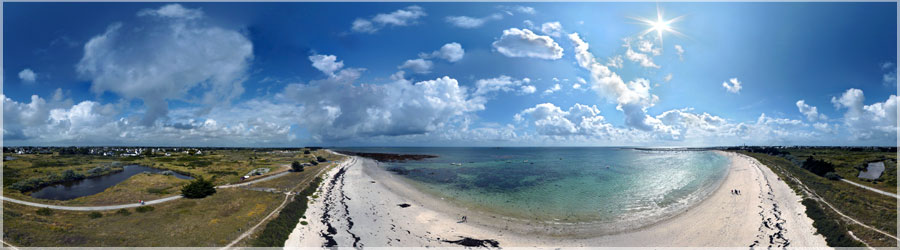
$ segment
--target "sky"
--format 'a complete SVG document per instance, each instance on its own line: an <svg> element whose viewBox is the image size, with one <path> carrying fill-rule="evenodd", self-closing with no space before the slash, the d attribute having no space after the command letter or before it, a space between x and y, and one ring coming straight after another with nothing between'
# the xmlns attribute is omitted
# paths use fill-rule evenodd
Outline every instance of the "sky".
<svg viewBox="0 0 900 250"><path fill-rule="evenodd" d="M897 145L897 3L328 3L9 3L3 4L3 145L80 146L108 145L282 147L305 146L675 146L768 145Z"/></svg>

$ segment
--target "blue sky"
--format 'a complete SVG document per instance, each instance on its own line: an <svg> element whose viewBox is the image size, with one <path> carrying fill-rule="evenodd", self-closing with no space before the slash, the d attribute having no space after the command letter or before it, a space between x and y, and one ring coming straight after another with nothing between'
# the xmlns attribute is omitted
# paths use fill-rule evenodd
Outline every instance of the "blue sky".
<svg viewBox="0 0 900 250"><path fill-rule="evenodd" d="M320 3L4 3L3 36L4 145L152 145L257 146L341 145L346 146L612 146L819 145L897 145L896 3ZM659 34L652 29L659 12L663 21L675 20Z"/></svg>

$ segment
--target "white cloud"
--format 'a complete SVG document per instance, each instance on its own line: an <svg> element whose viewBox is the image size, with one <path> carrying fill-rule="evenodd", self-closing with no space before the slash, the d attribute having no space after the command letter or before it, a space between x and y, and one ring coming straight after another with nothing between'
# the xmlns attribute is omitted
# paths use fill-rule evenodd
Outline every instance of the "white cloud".
<svg viewBox="0 0 900 250"><path fill-rule="evenodd" d="M422 17L427 15L421 7L413 5L390 13L379 13L370 19L358 18L352 24L351 30L355 32L366 33L374 33L385 27L392 26L408 26L417 23L417 20Z"/></svg>
<svg viewBox="0 0 900 250"><path fill-rule="evenodd" d="M524 26L529 29L535 29L536 27L532 21L530 20L524 20L523 23Z"/></svg>
<svg viewBox="0 0 900 250"><path fill-rule="evenodd" d="M179 4L169 4L157 9L144 9L138 12L137 16L152 16L166 18L198 19L203 18L204 14L201 9L191 9L185 8Z"/></svg>
<svg viewBox="0 0 900 250"><path fill-rule="evenodd" d="M603 136L608 135L614 130L613 126L607 123L596 106L589 106L580 104L576 104L567 110L563 110L552 103L543 103L531 108L526 109L514 116L515 120L521 122L530 121L529 125L535 126L537 132L542 135L559 136L571 136L575 135L594 136Z"/></svg>
<svg viewBox="0 0 900 250"><path fill-rule="evenodd" d="M660 55L662 51L660 47L655 47L653 43L647 40L639 40L638 43L638 50L642 52L652 54L653 56L657 56Z"/></svg>
<svg viewBox="0 0 900 250"><path fill-rule="evenodd" d="M542 33L554 37L560 37L560 36L563 32L561 24L558 22L547 22L542 24L541 29Z"/></svg>
<svg viewBox="0 0 900 250"><path fill-rule="evenodd" d="M510 91L515 90L515 87L520 87L519 91L524 94L534 93L537 89L531 85L524 85L531 82L530 78L517 79L504 75L500 76L495 78L483 79L477 80L475 83L476 89L473 95L478 96L482 96L492 92L501 91L507 92Z"/></svg>
<svg viewBox="0 0 900 250"><path fill-rule="evenodd" d="M897 119L898 115L897 110L898 100L896 95L890 95L886 101L882 102L877 102L870 105L864 105L865 97L862 90L851 88L844 92L840 98L832 97L831 102L839 109L847 109L844 115L844 124L854 138L864 140L882 138L892 138L896 139L897 133Z"/></svg>
<svg viewBox="0 0 900 250"><path fill-rule="evenodd" d="M666 82L670 82L672 80L673 76L670 72L669 74L668 74L664 77L664 81Z"/></svg>
<svg viewBox="0 0 900 250"><path fill-rule="evenodd" d="M620 69L623 68L624 61L621 55L615 55L617 56L611 57L609 58L607 63L606 66Z"/></svg>
<svg viewBox="0 0 900 250"><path fill-rule="evenodd" d="M599 63L589 51L589 44L583 41L577 33L573 33L568 36L575 45L575 55L579 66L591 72L591 88L600 95L605 97L609 100L613 100L618 104L617 109L623 111L626 116L626 125L643 130L649 130L653 129L653 125L649 123L646 109L653 106L658 100L658 96L650 94L649 81L641 78L625 83L622 78L603 64Z"/></svg>
<svg viewBox="0 0 900 250"><path fill-rule="evenodd" d="M892 62L886 62L881 65L883 71L887 72L883 74L883 83L886 85L895 85L897 81L897 69L896 65Z"/></svg>
<svg viewBox="0 0 900 250"><path fill-rule="evenodd" d="M37 76L38 75L31 70L32 69L27 68L25 69L24 69L18 73L18 77L24 82L28 83L32 83L36 81Z"/></svg>
<svg viewBox="0 0 900 250"><path fill-rule="evenodd" d="M492 44L495 49L502 54L508 57L528 57L552 60L560 59L563 55L563 49L553 39L548 36L540 36L527 29L511 28L503 31L503 35L496 41Z"/></svg>
<svg viewBox="0 0 900 250"><path fill-rule="evenodd" d="M681 45L674 45L674 47L679 58L679 60L683 61L684 60L683 56L685 51Z"/></svg>
<svg viewBox="0 0 900 250"><path fill-rule="evenodd" d="M448 16L445 20L455 26L461 28L468 28L466 29L477 28L483 26L487 22L493 20L500 20L504 17L499 14L493 14L488 16L480 18L465 16Z"/></svg>
<svg viewBox="0 0 900 250"><path fill-rule="evenodd" d="M805 100L799 100L795 103L798 108L799 112L800 112L806 116L808 121L812 122L816 122L818 120L824 120L828 118L824 114L820 114L815 106L811 106L805 103Z"/></svg>
<svg viewBox="0 0 900 250"><path fill-rule="evenodd" d="M240 95L244 90L241 84L247 76L246 72L253 57L253 47L249 40L240 32L207 25L202 22L188 22L182 17L175 14L158 16L168 22L150 22L141 29L123 28L123 24L117 23L110 26L105 32L90 39L84 46L84 54L76 68L78 73L92 82L91 91L98 94L109 91L127 99L141 99L147 107L142 124L149 125L162 118L166 118L168 107L167 101L175 99L204 104L210 106L221 105ZM199 89L203 95L198 101L196 97L189 97L185 94ZM167 13L164 6L160 11Z"/></svg>
<svg viewBox="0 0 900 250"><path fill-rule="evenodd" d="M468 113L484 109L484 99L470 97L466 88L459 85L456 79L448 77L414 83L404 79L385 84L354 84L359 78L360 69L343 69L326 79L311 81L307 84L293 84L286 86L283 97L302 106L296 119L309 130L315 140L336 141L351 138L362 138L376 136L394 136L424 134L445 126L452 120Z"/></svg>
<svg viewBox="0 0 900 250"><path fill-rule="evenodd" d="M426 58L435 58L435 57L444 59L450 62L456 62L460 60L464 57L465 51L459 43L454 42L452 43L448 43L442 46L440 49L429 54L425 53L420 53L419 57Z"/></svg>
<svg viewBox="0 0 900 250"><path fill-rule="evenodd" d="M321 71L327 75L331 76L335 75L333 73L343 67L343 61L337 61L336 56L332 55L313 55L309 56L309 60L313 62L312 65L315 68Z"/></svg>
<svg viewBox="0 0 900 250"><path fill-rule="evenodd" d="M513 12L516 12L524 14L536 14L537 12L533 7L517 5L513 6L509 6L502 5L498 6L496 6L500 9L505 10L507 14L512 15L513 15Z"/></svg>
<svg viewBox="0 0 900 250"><path fill-rule="evenodd" d="M742 83L736 78L731 78L727 81L722 83L722 85L726 90L727 91L733 93L739 93L742 88ZM730 82L731 84L728 83Z"/></svg>
<svg viewBox="0 0 900 250"><path fill-rule="evenodd" d="M544 91L544 94L551 94L557 91L561 90L561 88L560 84L556 83L551 87Z"/></svg>
<svg viewBox="0 0 900 250"><path fill-rule="evenodd" d="M532 85L523 85L525 86L521 86L520 92L524 93L525 94L531 94L536 92L536 87Z"/></svg>
<svg viewBox="0 0 900 250"><path fill-rule="evenodd" d="M412 59L406 61L400 66L397 67L400 69L408 69L415 73L421 74L425 74L430 73L433 66L433 62L429 60L421 59Z"/></svg>
<svg viewBox="0 0 900 250"><path fill-rule="evenodd" d="M651 57L646 54L635 52L632 48L628 47L626 51L626 58L633 62L638 62L642 67L655 68L660 68L660 66L654 63Z"/></svg>

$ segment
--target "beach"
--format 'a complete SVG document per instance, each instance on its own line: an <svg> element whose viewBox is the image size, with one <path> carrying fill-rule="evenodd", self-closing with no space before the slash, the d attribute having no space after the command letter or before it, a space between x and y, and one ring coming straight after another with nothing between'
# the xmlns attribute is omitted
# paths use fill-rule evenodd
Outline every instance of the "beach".
<svg viewBox="0 0 900 250"><path fill-rule="evenodd" d="M616 246L625 247L687 246L702 247L826 247L824 238L816 233L798 196L769 169L750 157L729 152L717 152L728 157L731 162L726 176L712 194L683 212L648 226L612 234L593 233L595 225L585 224L538 225L532 222L500 217L453 205L418 191L413 185L382 169L373 160L355 157L328 172L327 177L305 214L308 225L298 224L285 243L285 247L312 247L331 246L354 247L421 247L425 246L446 247L472 246L539 247L543 246L564 247ZM731 190L740 190L740 195L734 194Z"/></svg>

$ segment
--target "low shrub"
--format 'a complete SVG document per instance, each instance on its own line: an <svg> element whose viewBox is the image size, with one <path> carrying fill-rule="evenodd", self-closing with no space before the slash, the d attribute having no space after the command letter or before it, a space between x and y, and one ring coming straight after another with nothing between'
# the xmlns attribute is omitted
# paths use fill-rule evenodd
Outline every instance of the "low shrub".
<svg viewBox="0 0 900 250"><path fill-rule="evenodd" d="M296 226L298 222L304 225L305 221L299 222L308 207L308 197L314 193L322 181L322 178L316 177L309 185L298 194L294 196L294 200L287 204L280 212L277 217L267 223L264 229L260 234L251 244L256 247L283 247L285 242L290 234Z"/></svg>
<svg viewBox="0 0 900 250"><path fill-rule="evenodd" d="M92 219L102 218L101 217L103 216L102 213L98 212L94 211L96 212L92 212L88 214L88 217Z"/></svg>
<svg viewBox="0 0 900 250"><path fill-rule="evenodd" d="M128 210L123 208L124 209L120 209L116 211L116 214L123 215L123 216L127 216L131 214L132 213Z"/></svg>
<svg viewBox="0 0 900 250"><path fill-rule="evenodd" d="M201 176L196 179L187 185L182 188L182 194L187 198L196 199L203 198L210 195L214 194L216 192L215 187L211 181L207 180Z"/></svg>
<svg viewBox="0 0 900 250"><path fill-rule="evenodd" d="M156 188L150 187L152 188L147 188L147 192L153 194L169 194L169 192L167 190L167 188Z"/></svg>
<svg viewBox="0 0 900 250"><path fill-rule="evenodd" d="M135 209L137 211L135 212L143 213L153 211L155 208L151 206L140 206Z"/></svg>
<svg viewBox="0 0 900 250"><path fill-rule="evenodd" d="M41 208L36 211L36 214L44 216L49 216L53 214L53 210L49 208Z"/></svg>
<svg viewBox="0 0 900 250"><path fill-rule="evenodd" d="M806 214L814 220L813 225L816 228L817 232L825 237L827 245L833 247L863 247L863 244L853 239L847 234L847 230L845 226L828 218L824 211L815 200L806 198L801 202L806 208Z"/></svg>

